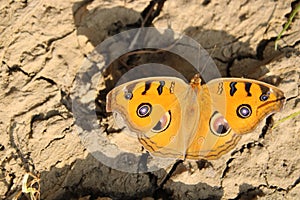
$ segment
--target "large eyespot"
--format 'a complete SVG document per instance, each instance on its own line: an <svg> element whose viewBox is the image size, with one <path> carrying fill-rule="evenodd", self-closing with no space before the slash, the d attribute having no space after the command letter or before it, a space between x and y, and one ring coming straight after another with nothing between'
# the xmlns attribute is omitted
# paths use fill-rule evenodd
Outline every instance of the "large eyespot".
<svg viewBox="0 0 300 200"><path fill-rule="evenodd" d="M139 117L143 118L149 116L152 110L152 108L151 104L147 103L143 103L139 105L136 112Z"/></svg>
<svg viewBox="0 0 300 200"><path fill-rule="evenodd" d="M158 133L163 131L167 129L170 124L171 120L171 112L169 111L165 113L160 119L156 125L152 128L152 132Z"/></svg>
<svg viewBox="0 0 300 200"><path fill-rule="evenodd" d="M248 118L252 113L251 106L247 104L243 104L239 106L236 111L237 115L241 118Z"/></svg>
<svg viewBox="0 0 300 200"><path fill-rule="evenodd" d="M210 128L211 132L218 136L223 136L227 135L230 131L231 129L227 121L224 117L224 116L219 113L220 112L215 112L211 117L209 123Z"/></svg>
<svg viewBox="0 0 300 200"><path fill-rule="evenodd" d="M270 92L265 93L267 94L262 94L260 97L260 101L265 101L269 99L270 93Z"/></svg>

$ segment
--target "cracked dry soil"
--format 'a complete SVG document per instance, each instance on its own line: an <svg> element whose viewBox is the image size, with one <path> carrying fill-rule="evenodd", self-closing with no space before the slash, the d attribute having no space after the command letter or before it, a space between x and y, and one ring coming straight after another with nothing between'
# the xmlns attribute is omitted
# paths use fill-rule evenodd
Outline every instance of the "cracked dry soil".
<svg viewBox="0 0 300 200"><path fill-rule="evenodd" d="M22 176L27 172L40 173L41 199L143 199L289 199L299 199L300 193L300 114L299 80L300 74L300 21L298 15L280 41L278 51L274 51L274 41L286 21L292 9L300 1L257 1L251 0L239 1L223 0L219 1L171 0L166 1L160 14L152 21L155 27L164 28L168 27L185 34L199 42L211 55L223 76L232 77L246 77L265 81L276 85L286 93L287 101L283 111L270 117L259 126L255 132L245 135L232 152L215 161L179 162L173 168L173 174L163 181L166 174L165 170L141 174L133 174L117 171L102 164L91 156L82 144L75 129L70 97L70 93L73 82L86 54L92 51L94 47L110 35L118 32L120 27L137 22L141 13L150 2L146 0L133 1L92 1L64 1L54 0L10 1L0 0L0 53L1 57L0 80L1 91L0 96L0 169L0 199L12 199L21 189ZM108 120L109 124L111 118L103 114Z"/></svg>

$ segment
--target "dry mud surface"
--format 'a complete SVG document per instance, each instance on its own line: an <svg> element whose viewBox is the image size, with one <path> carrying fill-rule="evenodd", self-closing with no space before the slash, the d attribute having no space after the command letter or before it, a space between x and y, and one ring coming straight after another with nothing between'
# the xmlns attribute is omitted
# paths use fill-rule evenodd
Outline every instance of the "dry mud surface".
<svg viewBox="0 0 300 200"><path fill-rule="evenodd" d="M157 199L299 199L300 193L300 109L299 82L300 72L300 21L298 16L280 41L278 51L274 51L274 40L282 28L292 10L292 1L257 1L251 0L237 1L223 0L219 1L175 0L166 1L162 11L152 24L156 27L163 28L170 27L177 32L186 34L200 43L211 55L223 76L232 77L246 77L265 81L276 85L286 93L287 100L284 110L263 121L254 133L245 135L232 152L217 160L179 163L174 173L161 184L163 178L166 174L165 170L150 173L134 174L117 171L102 164L91 155L82 144L75 128L70 97L71 89L77 73L83 62L85 56L110 35L118 32L119 27L136 22L144 8L150 3L146 0L116 1L84 1L36 0L26 1L0 0L0 78L0 137L0 199L12 199L21 189L22 178L27 171L40 175L41 199Z"/></svg>

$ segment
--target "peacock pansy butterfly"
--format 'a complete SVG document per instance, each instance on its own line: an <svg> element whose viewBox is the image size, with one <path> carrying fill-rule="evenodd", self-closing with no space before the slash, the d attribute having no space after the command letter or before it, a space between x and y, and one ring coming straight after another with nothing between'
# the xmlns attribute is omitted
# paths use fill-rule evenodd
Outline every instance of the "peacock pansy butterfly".
<svg viewBox="0 0 300 200"><path fill-rule="evenodd" d="M243 134L253 131L257 126L261 120L272 113L277 112L281 110L285 101L284 93L276 87L266 83L250 79L240 78L223 78L211 80L206 84L201 85L200 77L196 75L189 84L179 78L171 77L154 77L144 78L128 82L118 86L108 93L106 108L107 112L113 112L120 126L126 126L130 131L136 135L140 143L144 146L146 150L156 156L177 158L184 159L216 159L230 150L235 146Z"/></svg>

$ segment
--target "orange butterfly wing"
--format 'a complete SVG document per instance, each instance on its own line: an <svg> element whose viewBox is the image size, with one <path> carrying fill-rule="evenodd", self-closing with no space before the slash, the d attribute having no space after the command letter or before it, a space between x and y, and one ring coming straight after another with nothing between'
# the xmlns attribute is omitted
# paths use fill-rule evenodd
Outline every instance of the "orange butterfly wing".
<svg viewBox="0 0 300 200"><path fill-rule="evenodd" d="M184 158L185 153L192 136L196 129L199 118L199 108L197 102L197 94L191 88L189 84L178 78L168 77L152 77L129 82L115 88L107 95L107 112L113 111L118 117L115 118L122 124L118 126L127 126L131 132L136 134L141 144L152 154L164 157L179 157ZM188 101L193 100L194 104Z"/></svg>
<svg viewBox="0 0 300 200"><path fill-rule="evenodd" d="M190 159L198 159L202 158L209 159L216 159L230 150L237 144L242 134L250 132L254 130L262 119L274 112L280 111L282 108L285 100L283 92L277 88L271 85L262 82L249 79L230 78L214 79L206 85L200 86L198 98L200 103L200 122L194 139L187 151L186 157Z"/></svg>

